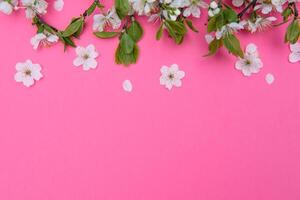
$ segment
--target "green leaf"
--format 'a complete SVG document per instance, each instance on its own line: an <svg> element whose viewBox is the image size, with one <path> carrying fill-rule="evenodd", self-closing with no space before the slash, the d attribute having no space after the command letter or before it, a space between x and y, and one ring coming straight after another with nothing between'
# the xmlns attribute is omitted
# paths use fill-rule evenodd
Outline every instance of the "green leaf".
<svg viewBox="0 0 300 200"><path fill-rule="evenodd" d="M162 22L156 34L156 40L160 40L162 36L163 32L163 28L164 24Z"/></svg>
<svg viewBox="0 0 300 200"><path fill-rule="evenodd" d="M289 17L290 17L292 13L292 9L289 7L287 7L281 14L285 22Z"/></svg>
<svg viewBox="0 0 300 200"><path fill-rule="evenodd" d="M115 54L115 61L117 64L121 64L128 65L136 63L139 55L139 49L137 45L135 43L132 53L128 54L125 53L122 49L120 45L118 47Z"/></svg>
<svg viewBox="0 0 300 200"><path fill-rule="evenodd" d="M77 32L82 26L84 22L84 18L82 17L79 18L71 23L65 30L62 35L63 37L67 37L71 36Z"/></svg>
<svg viewBox="0 0 300 200"><path fill-rule="evenodd" d="M94 35L99 38L104 39L112 38L117 36L121 33L117 32L94 32Z"/></svg>
<svg viewBox="0 0 300 200"><path fill-rule="evenodd" d="M226 47L229 52L236 56L238 56L242 58L244 57L244 54L240 46L240 43L238 39L232 34L228 34L224 36L223 39L224 46Z"/></svg>
<svg viewBox="0 0 300 200"><path fill-rule="evenodd" d="M293 44L297 42L300 36L300 28L299 21L297 20L293 20L288 27L286 33L285 38L285 42Z"/></svg>
<svg viewBox="0 0 300 200"><path fill-rule="evenodd" d="M120 19L122 19L126 16L127 16L130 10L130 7L129 0L115 0L115 8L118 15Z"/></svg>
<svg viewBox="0 0 300 200"><path fill-rule="evenodd" d="M197 33L199 32L194 26L192 21L187 19L185 19L185 21L188 27L193 31Z"/></svg>
<svg viewBox="0 0 300 200"><path fill-rule="evenodd" d="M127 34L131 36L130 37L136 42L138 41L142 38L143 32L143 30L140 24L135 19L131 24L129 28L127 30Z"/></svg>
<svg viewBox="0 0 300 200"><path fill-rule="evenodd" d="M237 22L238 20L238 16L237 14L232 8L228 7L224 10L223 9L223 13L226 23L227 24L233 22Z"/></svg>
<svg viewBox="0 0 300 200"><path fill-rule="evenodd" d="M226 23L225 24L226 21L222 10L219 14L218 16L217 14L216 21L216 29L221 29Z"/></svg>
<svg viewBox="0 0 300 200"><path fill-rule="evenodd" d="M134 48L135 43L131 37L126 33L123 33L121 37L120 44L120 46L122 50L123 51L127 54L133 53L132 52Z"/></svg>
<svg viewBox="0 0 300 200"><path fill-rule="evenodd" d="M86 10L86 14L89 16L94 12L97 6L97 3L95 2Z"/></svg>
<svg viewBox="0 0 300 200"><path fill-rule="evenodd" d="M207 32L210 33L217 30L217 24L216 26L217 21L217 17L218 15L215 16L209 19L207 27Z"/></svg>
<svg viewBox="0 0 300 200"><path fill-rule="evenodd" d="M218 49L222 47L222 40L220 40L214 39L209 45L209 53L206 55L204 56L211 56L215 54L217 54L215 53L219 50Z"/></svg>
<svg viewBox="0 0 300 200"><path fill-rule="evenodd" d="M169 34L173 39L176 43L177 44L181 44L183 40L187 30L183 22L181 21L174 21L166 20L165 23L164 23L167 29Z"/></svg>

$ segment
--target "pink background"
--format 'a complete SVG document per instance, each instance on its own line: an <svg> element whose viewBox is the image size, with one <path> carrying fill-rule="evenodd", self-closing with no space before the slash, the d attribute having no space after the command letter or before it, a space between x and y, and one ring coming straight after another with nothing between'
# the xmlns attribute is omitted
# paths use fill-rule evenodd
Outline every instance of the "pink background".
<svg viewBox="0 0 300 200"><path fill-rule="evenodd" d="M138 64L125 68L114 64L114 52L118 40L99 40L91 34L91 18L86 30L77 44L83 46L94 44L101 55L98 59L99 63L98 69L86 72L71 65L76 53L73 48L64 53L61 44L34 52L29 42L36 31L24 17L24 13L21 11L11 16L0 15L1 30L0 37L0 200L185 200L300 200L300 64L288 64L289 49L283 42L284 35L282 26L271 32L254 35L244 34L240 36L244 48L250 41L258 45L264 67L259 74L246 78L238 71L234 69L235 58L223 50L215 57L209 58L201 57L208 52L204 37L206 16L202 16L195 24L200 30L199 34L189 33L182 46L175 46L171 40L165 37L159 42L155 41L155 32L158 27L141 20L146 31L143 39L139 44L141 52ZM30 89L14 81L15 64L28 59L42 65L44 78ZM60 13L53 10L52 5L46 20L61 28L65 27L71 18L81 13L92 2L83 0L65 0L65 10ZM170 92L159 84L160 66L176 63L187 73L182 88L176 88ZM125 93L122 88L122 81L129 78L135 87L132 93ZM276 79L273 85L268 85L264 80L266 73L273 73ZM112 3L107 0L104 5Z"/></svg>

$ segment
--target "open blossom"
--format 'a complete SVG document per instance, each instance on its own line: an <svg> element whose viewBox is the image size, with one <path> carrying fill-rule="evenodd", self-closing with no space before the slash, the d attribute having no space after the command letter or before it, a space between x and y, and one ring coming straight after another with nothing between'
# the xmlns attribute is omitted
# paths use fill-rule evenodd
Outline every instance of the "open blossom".
<svg viewBox="0 0 300 200"><path fill-rule="evenodd" d="M139 14L137 15L148 15L152 12L151 11L156 4L157 6L157 0L130 0L130 1L132 5L133 10Z"/></svg>
<svg viewBox="0 0 300 200"><path fill-rule="evenodd" d="M110 9L106 15L100 14L98 14L94 15L94 17L93 30L96 31L102 32L107 26L111 26L114 29L118 29L121 25L121 21L118 16L114 7L111 10Z"/></svg>
<svg viewBox="0 0 300 200"><path fill-rule="evenodd" d="M209 6L208 12L208 16L211 17L212 17L218 14L221 10L216 2L217 1L212 1Z"/></svg>
<svg viewBox="0 0 300 200"><path fill-rule="evenodd" d="M35 81L36 81L40 80L43 76L41 73L41 66L38 64L33 64L31 60L27 60L26 62L22 63L17 63L16 65L16 69L17 71L14 78L16 82L20 82L24 84L27 87L29 87L33 85Z"/></svg>
<svg viewBox="0 0 300 200"><path fill-rule="evenodd" d="M249 44L246 48L245 55L244 53L244 58L238 58L238 60L235 65L235 68L241 71L244 75L245 76L251 76L252 73L258 73L263 66L263 64L260 58L259 57L256 45L252 44Z"/></svg>
<svg viewBox="0 0 300 200"><path fill-rule="evenodd" d="M31 43L32 45L35 50L42 44L44 46L49 46L54 43L58 41L59 40L58 36L48 33L39 33L37 34L31 38Z"/></svg>
<svg viewBox="0 0 300 200"><path fill-rule="evenodd" d="M273 22L277 20L277 18L270 16L272 17L265 17L267 18L262 17L258 17L254 22L250 20L249 19L246 23L245 21L245 25L250 32L253 33L259 31L263 31L268 28L271 27Z"/></svg>
<svg viewBox="0 0 300 200"><path fill-rule="evenodd" d="M18 5L18 1L16 0L0 0L0 11L4 13L5 14L10 15L13 11L15 6L16 7Z"/></svg>
<svg viewBox="0 0 300 200"><path fill-rule="evenodd" d="M160 72L161 70L160 84L165 86L168 90L171 90L173 86L177 87L181 87L182 83L181 79L183 79L185 75L185 72L180 70L177 64L174 64L169 67L165 66L162 66Z"/></svg>
<svg viewBox="0 0 300 200"><path fill-rule="evenodd" d="M289 61L292 63L300 62L300 43L295 43L297 44L291 44L290 46L291 54L289 56Z"/></svg>
<svg viewBox="0 0 300 200"><path fill-rule="evenodd" d="M22 0L22 3L25 8L26 6L26 16L28 19L32 19L35 15L40 14L38 15L43 15L47 13L47 11L48 3L44 0Z"/></svg>
<svg viewBox="0 0 300 200"><path fill-rule="evenodd" d="M99 54L96 51L94 45L88 45L86 48L78 46L76 49L77 58L73 61L74 66L78 67L82 65L83 66L83 70L87 71L91 69L95 69L96 68L98 63L97 64L96 58L97 58Z"/></svg>
<svg viewBox="0 0 300 200"><path fill-rule="evenodd" d="M254 8L254 10L261 10L261 13L264 14L268 14L274 9L278 12L283 12L283 5L288 1L284 0L272 0L267 2L262 0L259 0L257 5Z"/></svg>
<svg viewBox="0 0 300 200"><path fill-rule="evenodd" d="M227 24L222 27L221 29L216 32L216 39L220 39L227 34L232 34L240 30L244 29L244 27L242 23L233 22L228 24Z"/></svg>
<svg viewBox="0 0 300 200"><path fill-rule="evenodd" d="M188 7L184 9L183 16L185 17L189 17L191 15L194 17L199 18L201 13L200 7L201 8L208 8L208 4L206 3L202 0L185 0L187 1L187 5L185 6Z"/></svg>

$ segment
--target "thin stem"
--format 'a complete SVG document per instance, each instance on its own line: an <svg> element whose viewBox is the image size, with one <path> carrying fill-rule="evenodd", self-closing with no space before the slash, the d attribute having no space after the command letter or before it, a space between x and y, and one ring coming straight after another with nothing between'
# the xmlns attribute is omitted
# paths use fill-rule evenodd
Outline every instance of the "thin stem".
<svg viewBox="0 0 300 200"><path fill-rule="evenodd" d="M257 2L257 0L254 0L250 2L238 15L239 18L243 18L242 17L248 10L249 9L252 7L253 8L254 8Z"/></svg>

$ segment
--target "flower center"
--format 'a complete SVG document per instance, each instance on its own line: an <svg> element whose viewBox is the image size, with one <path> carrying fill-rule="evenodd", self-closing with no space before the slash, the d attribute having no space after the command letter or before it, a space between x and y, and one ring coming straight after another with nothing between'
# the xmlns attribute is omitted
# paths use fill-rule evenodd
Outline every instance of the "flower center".
<svg viewBox="0 0 300 200"><path fill-rule="evenodd" d="M249 65L247 66L251 65L251 61L249 60L245 60L245 65Z"/></svg>
<svg viewBox="0 0 300 200"><path fill-rule="evenodd" d="M27 76L31 76L31 72L32 74L31 70L27 69L24 71L24 74Z"/></svg>
<svg viewBox="0 0 300 200"><path fill-rule="evenodd" d="M169 74L168 77L169 79L173 80L174 78L174 74Z"/></svg>
<svg viewBox="0 0 300 200"><path fill-rule="evenodd" d="M86 54L82 57L86 60L89 59L89 55L87 54Z"/></svg>

